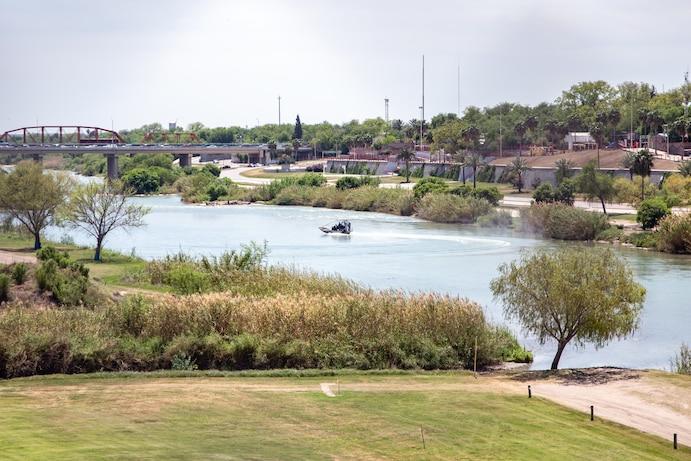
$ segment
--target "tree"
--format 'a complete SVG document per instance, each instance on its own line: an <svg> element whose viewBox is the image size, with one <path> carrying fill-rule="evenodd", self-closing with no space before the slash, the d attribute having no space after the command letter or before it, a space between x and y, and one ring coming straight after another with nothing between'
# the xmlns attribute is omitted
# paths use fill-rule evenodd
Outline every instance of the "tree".
<svg viewBox="0 0 691 461"><path fill-rule="evenodd" d="M611 201L615 193L614 182L613 178L608 174L600 172L596 167L595 163L591 161L584 167L579 175L576 179L579 190L586 195L589 200L595 198L600 200L604 214L607 214L605 202Z"/></svg>
<svg viewBox="0 0 691 461"><path fill-rule="evenodd" d="M573 164L570 160L566 159L560 159L555 162L556 171L555 172L555 177L557 185L561 184L564 179L570 178L573 174Z"/></svg>
<svg viewBox="0 0 691 461"><path fill-rule="evenodd" d="M687 177L691 176L691 160L688 160L681 162L678 168L679 172L682 176Z"/></svg>
<svg viewBox="0 0 691 461"><path fill-rule="evenodd" d="M524 172L528 170L527 162L520 157L516 157L507 167L510 174L514 175L515 179L515 184L519 193L521 193L523 185L523 180L522 176Z"/></svg>
<svg viewBox="0 0 691 461"><path fill-rule="evenodd" d="M96 239L94 261L100 261L103 244L108 234L112 231L119 228L126 229L140 227L145 225L143 218L149 211L146 207L129 204L128 198L132 196L132 191L124 186L120 181L110 181L100 184L93 182L77 187L72 196L67 207L67 222L76 228L80 228Z"/></svg>
<svg viewBox="0 0 691 461"><path fill-rule="evenodd" d="M611 142L616 142L616 128L619 123L621 119L621 113L617 108L613 108L609 111L607 121L610 126L612 130L612 135Z"/></svg>
<svg viewBox="0 0 691 461"><path fill-rule="evenodd" d="M42 166L38 163L30 161L25 161L18 164L11 173L0 175L0 209L14 220L19 221L34 237L34 250L41 249L41 232L55 221L58 208L64 204L72 184L70 180L66 175L58 174L44 174Z"/></svg>
<svg viewBox="0 0 691 461"><path fill-rule="evenodd" d="M472 169L473 173L473 189L476 189L476 177L478 168L483 165L483 160L481 156L476 153L472 153L467 159L466 165Z"/></svg>
<svg viewBox="0 0 691 461"><path fill-rule="evenodd" d="M521 155L523 138L527 130L527 128L524 122L518 122L514 127L514 132L516 135L518 139L519 145L519 158Z"/></svg>
<svg viewBox="0 0 691 461"><path fill-rule="evenodd" d="M396 158L405 162L405 178L406 176L405 182L408 183L410 182L410 161L415 160L415 153L407 147L404 147L400 152Z"/></svg>
<svg viewBox="0 0 691 461"><path fill-rule="evenodd" d="M303 132L301 123L299 115L297 115L294 129L293 138L293 139L297 140L301 140L303 137Z"/></svg>
<svg viewBox="0 0 691 461"><path fill-rule="evenodd" d="M598 349L614 338L623 338L633 333L637 328L646 292L642 286L635 282L631 271L621 259L610 249L580 247L576 248L564 248L551 252L543 250L523 254L519 262L514 261L499 267L500 276L491 281L491 289L495 298L503 303L506 316L519 322L525 331L536 336L541 345L551 339L557 342L557 350L551 365L552 371L557 369L566 345L573 341L579 346L592 342Z"/></svg>
<svg viewBox="0 0 691 461"><path fill-rule="evenodd" d="M654 163L652 153L646 149L641 149L634 155L632 169L634 174L641 176L641 200L645 200L645 183L644 178L649 177Z"/></svg>
<svg viewBox="0 0 691 461"><path fill-rule="evenodd" d="M634 170L633 170L635 155L633 152L626 152L621 162L622 166L629 171L630 180L633 181Z"/></svg>
<svg viewBox="0 0 691 461"><path fill-rule="evenodd" d="M538 123L539 125L538 121L536 117L531 115L526 118L523 123L524 123L526 130L529 130L533 136L535 136L537 131ZM535 139L533 139L533 142L535 142Z"/></svg>
<svg viewBox="0 0 691 461"><path fill-rule="evenodd" d="M604 130L603 126L599 123L595 123L595 124L591 126L590 131L589 131L592 138L595 140L597 152L597 167L600 168L600 146L603 142Z"/></svg>

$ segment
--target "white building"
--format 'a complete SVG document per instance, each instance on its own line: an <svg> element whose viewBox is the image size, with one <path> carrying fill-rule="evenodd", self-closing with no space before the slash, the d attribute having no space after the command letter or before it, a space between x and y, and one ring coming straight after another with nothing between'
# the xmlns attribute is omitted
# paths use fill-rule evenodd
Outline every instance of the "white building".
<svg viewBox="0 0 691 461"><path fill-rule="evenodd" d="M592 137L589 132L570 132L565 136L564 140L568 145L568 150L572 151L575 150L580 150L595 149L596 145L595 141Z"/></svg>

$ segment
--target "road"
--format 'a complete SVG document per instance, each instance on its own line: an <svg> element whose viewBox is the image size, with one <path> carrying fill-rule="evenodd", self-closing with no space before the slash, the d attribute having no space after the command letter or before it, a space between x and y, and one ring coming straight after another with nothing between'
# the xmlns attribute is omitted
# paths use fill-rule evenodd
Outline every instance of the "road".
<svg viewBox="0 0 691 461"><path fill-rule="evenodd" d="M516 196L506 195L500 202L501 206L512 207L529 207L533 200L531 196ZM636 214L636 209L628 204L606 204L607 212L611 214ZM575 207L585 209L589 211L602 212L602 205L598 202L590 202L581 200L577 200L573 203Z"/></svg>

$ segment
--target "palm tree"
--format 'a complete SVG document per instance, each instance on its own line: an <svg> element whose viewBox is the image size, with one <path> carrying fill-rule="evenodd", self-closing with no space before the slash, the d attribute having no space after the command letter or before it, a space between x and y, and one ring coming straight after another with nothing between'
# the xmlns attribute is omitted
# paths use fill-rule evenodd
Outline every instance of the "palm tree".
<svg viewBox="0 0 691 461"><path fill-rule="evenodd" d="M532 135L536 135L536 130L538 126L538 121L536 117L531 115L526 118L524 122L523 122L526 128L526 129L530 131Z"/></svg>
<svg viewBox="0 0 691 461"><path fill-rule="evenodd" d="M691 160L688 160L681 162L678 169L680 174L683 176L687 177L691 176Z"/></svg>
<svg viewBox="0 0 691 461"><path fill-rule="evenodd" d="M609 111L608 116L608 123L612 129L612 137L611 141L616 143L616 128L619 123L621 119L621 114L619 110L614 108Z"/></svg>
<svg viewBox="0 0 691 461"><path fill-rule="evenodd" d="M650 151L646 149L641 149L634 155L633 168L634 173L641 176L641 200L644 200L645 186L644 178L650 176L653 165L653 157Z"/></svg>
<svg viewBox="0 0 691 461"><path fill-rule="evenodd" d="M555 178L558 185L565 179L571 177L573 173L573 164L570 160L566 159L560 159L555 162L556 169L555 174Z"/></svg>
<svg viewBox="0 0 691 461"><path fill-rule="evenodd" d="M527 128L524 122L518 122L514 127L514 132L518 138L519 144L519 157L521 157L522 145L523 138L526 132Z"/></svg>
<svg viewBox="0 0 691 461"><path fill-rule="evenodd" d="M476 189L476 177L477 169L483 164L483 160L481 156L477 153L473 153L468 157L467 164L472 169L473 173L473 189Z"/></svg>
<svg viewBox="0 0 691 461"><path fill-rule="evenodd" d="M597 168L600 169L600 145L602 141L604 131L602 125L599 123L595 123L590 129L590 134L595 141L596 145L597 153Z"/></svg>
<svg viewBox="0 0 691 461"><path fill-rule="evenodd" d="M631 152L627 152L621 162L623 168L627 169L629 172L631 182L632 181L634 172L633 167L634 163L635 153Z"/></svg>
<svg viewBox="0 0 691 461"><path fill-rule="evenodd" d="M649 148L651 144L650 142L652 138L652 145L655 149L655 140L654 136L658 133L659 128L662 123L664 123L664 119L655 111L649 111L646 116L646 121L649 128L648 132L649 140Z"/></svg>
<svg viewBox="0 0 691 461"><path fill-rule="evenodd" d="M404 147L397 156L397 159L405 162L405 170L406 168L405 174L406 178L405 183L410 183L410 169L409 165L411 161L415 159L415 153L407 147Z"/></svg>
<svg viewBox="0 0 691 461"><path fill-rule="evenodd" d="M522 176L523 173L528 170L528 166L526 161L519 156L515 158L508 166L508 172L516 176L516 186L519 193L521 193L523 185Z"/></svg>

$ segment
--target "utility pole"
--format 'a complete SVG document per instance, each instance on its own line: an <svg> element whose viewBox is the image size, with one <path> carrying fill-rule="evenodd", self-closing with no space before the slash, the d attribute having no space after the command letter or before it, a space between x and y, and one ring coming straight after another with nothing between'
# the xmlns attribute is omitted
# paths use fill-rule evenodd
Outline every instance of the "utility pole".
<svg viewBox="0 0 691 461"><path fill-rule="evenodd" d="M636 89L634 88L633 87L630 96L630 123L629 148L632 149L633 147L633 91Z"/></svg>
<svg viewBox="0 0 691 461"><path fill-rule="evenodd" d="M278 99L278 124L280 127L281 123L281 97L279 94Z"/></svg>
<svg viewBox="0 0 691 461"><path fill-rule="evenodd" d="M422 101L421 110L420 133L420 148L422 148L423 137L424 133L424 117L425 119L424 110L424 92L425 88L424 79L424 53L422 56Z"/></svg>
<svg viewBox="0 0 691 461"><path fill-rule="evenodd" d="M461 107L460 86L460 65L459 63L457 70L457 115L460 119L461 115Z"/></svg>
<svg viewBox="0 0 691 461"><path fill-rule="evenodd" d="M389 99L387 98L384 99L385 107L385 120L387 123L388 125L389 121Z"/></svg>
<svg viewBox="0 0 691 461"><path fill-rule="evenodd" d="M502 130L502 114L500 109L499 118L499 149L500 157L503 157L503 149Z"/></svg>

